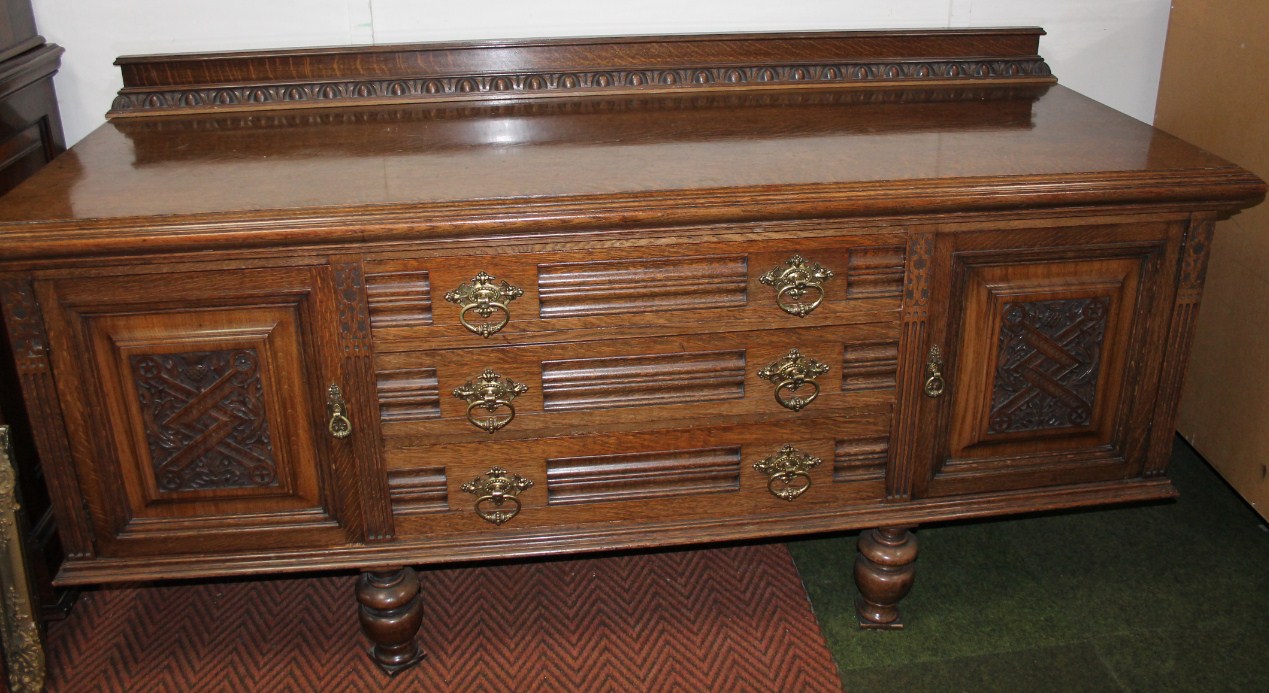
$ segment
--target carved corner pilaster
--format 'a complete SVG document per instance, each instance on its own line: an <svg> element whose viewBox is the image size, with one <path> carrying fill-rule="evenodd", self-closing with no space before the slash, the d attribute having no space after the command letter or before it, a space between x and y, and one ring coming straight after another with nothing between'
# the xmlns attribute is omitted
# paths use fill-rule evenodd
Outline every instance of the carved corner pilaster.
<svg viewBox="0 0 1269 693"><path fill-rule="evenodd" d="M910 235L907 251L903 289L903 318L899 347L898 372L899 376L887 474L887 499L900 502L911 497L913 484L914 464L919 443L917 409L922 399L922 389L924 382L931 285L931 274L936 238L934 232L917 232Z"/></svg>
<svg viewBox="0 0 1269 693"><path fill-rule="evenodd" d="M331 259L335 300L338 316L343 394L347 403L349 417L363 432L376 431L380 412L373 359L372 325L364 269L359 257L345 256ZM349 437L343 454L354 458L344 462L345 473L355 477L360 499L363 525L367 542L391 540L395 533L390 497L378 434L363 433Z"/></svg>
<svg viewBox="0 0 1269 693"><path fill-rule="evenodd" d="M1197 326L1199 308L1214 232L1214 221L1209 217L1196 215L1186 232L1182 243L1177 292L1172 312L1158 393L1158 401L1171 404L1160 408L1152 424L1147 462L1142 474L1146 477L1158 477L1164 474L1170 454L1184 377Z"/></svg>
<svg viewBox="0 0 1269 693"><path fill-rule="evenodd" d="M75 489L79 484L73 462L57 387L53 380L45 318L30 279L13 277L0 280L0 310L3 314L3 327L7 332L17 370L22 399L32 428L36 449L50 489ZM67 501L68 493L53 492L53 506L60 540L67 557L88 558L95 554L89 521L84 505Z"/></svg>

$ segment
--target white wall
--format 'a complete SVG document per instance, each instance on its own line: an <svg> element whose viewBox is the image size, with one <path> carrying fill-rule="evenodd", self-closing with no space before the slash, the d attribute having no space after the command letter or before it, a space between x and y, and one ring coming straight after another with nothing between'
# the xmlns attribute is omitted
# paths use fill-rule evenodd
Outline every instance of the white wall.
<svg viewBox="0 0 1269 693"><path fill-rule="evenodd" d="M40 33L67 49L56 84L68 142L77 141L101 123L122 80L112 62L117 55L238 49L466 39L657 33L950 27L1041 26L1048 31L1040 50L1062 83L1145 121L1152 118L1169 12L1169 0L783 0L624 0L478 0L462 3L437 0L147 0L33 0Z"/></svg>

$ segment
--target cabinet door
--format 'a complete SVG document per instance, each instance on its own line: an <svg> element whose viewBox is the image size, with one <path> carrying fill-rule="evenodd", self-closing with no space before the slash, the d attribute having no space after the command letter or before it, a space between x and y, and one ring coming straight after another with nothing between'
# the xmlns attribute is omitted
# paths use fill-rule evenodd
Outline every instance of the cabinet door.
<svg viewBox="0 0 1269 693"><path fill-rule="evenodd" d="M937 241L931 309L931 345L943 354L928 354L923 380L941 369L947 390L924 404L927 419L935 432L929 470L919 476L916 494L932 496L1123 479L1141 474L1159 380L1181 227L1160 223L1135 225L945 234Z"/></svg>
<svg viewBox="0 0 1269 693"><path fill-rule="evenodd" d="M56 378L81 485L100 555L116 556L343 544L358 537L355 490L339 482L337 444L325 430L327 386L339 382L339 361L330 352L337 336L329 273L324 267L42 281L37 286L48 323Z"/></svg>

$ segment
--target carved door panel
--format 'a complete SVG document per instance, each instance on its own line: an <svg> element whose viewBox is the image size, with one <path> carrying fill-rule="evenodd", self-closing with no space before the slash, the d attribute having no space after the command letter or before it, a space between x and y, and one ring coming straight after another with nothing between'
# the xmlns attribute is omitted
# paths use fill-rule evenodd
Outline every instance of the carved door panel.
<svg viewBox="0 0 1269 693"><path fill-rule="evenodd" d="M916 494L930 496L1111 480L1141 475L1147 449L1144 435L1129 435L1149 427L1160 375L1181 227L1159 223L1151 224L998 232L944 234L938 239L931 310L931 342L923 375L925 419L936 432L930 466L917 485Z"/></svg>
<svg viewBox="0 0 1269 693"><path fill-rule="evenodd" d="M106 556L341 544L361 537L356 485L341 480L339 442L326 433L327 387L341 381L340 364L329 345L338 344L338 316L328 268L287 269L43 281L36 284L48 324L57 386L64 405L80 484L90 512L99 553Z"/></svg>

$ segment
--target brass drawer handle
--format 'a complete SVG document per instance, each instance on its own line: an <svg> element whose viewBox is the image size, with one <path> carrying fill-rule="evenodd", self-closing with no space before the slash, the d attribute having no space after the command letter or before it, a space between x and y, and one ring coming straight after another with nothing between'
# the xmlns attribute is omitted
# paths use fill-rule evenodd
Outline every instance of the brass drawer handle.
<svg viewBox="0 0 1269 693"><path fill-rule="evenodd" d="M527 386L503 377L490 369L486 369L481 375L453 391L453 397L465 400L468 404L466 414L468 421L477 427L491 434L509 424L515 418L515 409L512 402L517 396L527 391ZM475 417L472 412L479 408L487 410L490 415L480 418ZM506 413L494 415L500 409L505 409Z"/></svg>
<svg viewBox="0 0 1269 693"><path fill-rule="evenodd" d="M473 509L479 517L495 525L500 526L517 515L522 507L517 495L535 485L533 481L516 474L511 474L499 467L494 467L483 477L477 477L461 486L461 490L477 497ZM503 509L509 502L511 507Z"/></svg>
<svg viewBox="0 0 1269 693"><path fill-rule="evenodd" d="M815 400L821 391L819 385L815 382L815 378L829 371L829 366L809 357L803 356L796 348L791 350L784 357L758 371L758 377L769 381L775 385L774 399L782 406L793 411L799 411ZM813 390L807 398L796 394L804 385L809 385Z"/></svg>
<svg viewBox="0 0 1269 693"><path fill-rule="evenodd" d="M328 389L327 408L329 418L328 429L331 436L338 439L348 438L352 431L351 423L347 415L347 407L340 387L336 384L331 384Z"/></svg>
<svg viewBox="0 0 1269 693"><path fill-rule="evenodd" d="M494 277L482 271L473 277L471 281L463 283L456 289L445 294L445 299L460 306L459 322L469 331L486 338L499 331L508 324L511 316L507 304L523 295L523 290L504 281L499 285ZM486 321L474 324L466 319L470 312L474 312ZM496 312L501 312L502 316L498 322L489 322L486 320Z"/></svg>
<svg viewBox="0 0 1269 693"><path fill-rule="evenodd" d="M821 304L827 295L822 285L834 277L832 272L816 263L809 263L799 255L793 255L784 264L769 271L760 278L760 283L776 288L776 302L783 311L798 317L805 317ZM806 303L802 300L809 293L814 296L814 300Z"/></svg>
<svg viewBox="0 0 1269 693"><path fill-rule="evenodd" d="M940 347L936 345L930 348L927 364L927 379L924 385L924 393L931 398L938 398L946 391L946 383L942 373L943 362Z"/></svg>
<svg viewBox="0 0 1269 693"><path fill-rule="evenodd" d="M754 464L754 469L769 477L767 487L769 492L776 497L790 502L805 493L811 487L812 481L808 471L821 464L822 460L802 452L791 445L784 445L777 454L766 458Z"/></svg>

